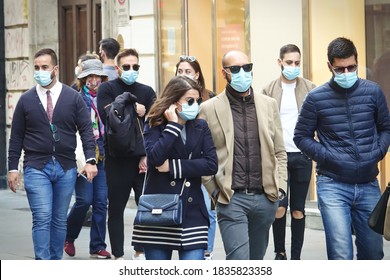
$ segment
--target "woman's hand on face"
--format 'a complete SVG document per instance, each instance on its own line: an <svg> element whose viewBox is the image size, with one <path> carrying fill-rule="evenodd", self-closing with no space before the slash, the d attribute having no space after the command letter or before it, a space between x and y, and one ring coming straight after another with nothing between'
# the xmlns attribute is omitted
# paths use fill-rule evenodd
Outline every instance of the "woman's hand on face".
<svg viewBox="0 0 390 280"><path fill-rule="evenodd" d="M165 110L164 114L165 118L169 121L176 122L178 122L178 116L176 112L177 106L175 104L171 104L169 108Z"/></svg>

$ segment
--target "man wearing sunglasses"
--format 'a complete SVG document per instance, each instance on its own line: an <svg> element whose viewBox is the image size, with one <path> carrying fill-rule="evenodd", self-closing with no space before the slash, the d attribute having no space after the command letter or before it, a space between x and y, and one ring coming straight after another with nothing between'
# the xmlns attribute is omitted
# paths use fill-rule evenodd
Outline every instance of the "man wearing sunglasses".
<svg viewBox="0 0 390 280"><path fill-rule="evenodd" d="M116 259L123 259L124 255L124 212L132 188L135 194L135 200L137 204L142 191L144 173L146 170L146 159L144 149L135 151L133 155L125 154L120 151L110 151L106 141L105 146L105 167L108 189L108 198L109 202L108 211L108 228L112 253ZM145 114L149 111L156 97L154 90L149 86L137 82L140 67L138 52L134 49L124 49L116 56L116 67L119 76L118 78L101 84L98 89L97 98L98 111L103 123L106 127L107 109L115 99L124 93L129 92L138 99L135 104L140 126L144 123ZM143 248L135 248L135 254L132 259L144 259L142 252Z"/></svg>
<svg viewBox="0 0 390 280"><path fill-rule="evenodd" d="M383 258L383 238L368 227L368 218L380 197L380 190L377 179L378 171L378 162L383 159L387 152L390 142L390 121L389 112L384 94L378 84L357 77L358 56L356 48L352 41L346 38L338 37L329 44L327 53L329 70L332 74L330 81L309 92L302 106L294 134L294 141L298 148L309 157L316 161L318 206L321 214L325 232L328 259L353 259L353 249L352 229L356 237L357 259L363 259L378 260ZM314 138L315 133L319 140Z"/></svg>
<svg viewBox="0 0 390 280"><path fill-rule="evenodd" d="M293 141L294 132L299 110L307 93L315 87L313 83L303 78L299 77L301 61L301 54L300 49L295 45L289 44L281 47L277 62L280 69L281 73L279 78L271 82L263 88L263 93L277 100L279 107L283 132L283 136L288 159L288 195L280 203L273 226L273 234L275 250L275 260L286 260L287 256L285 248L286 222L286 213L290 201L291 221L291 259L299 261L304 240L305 220L304 213L306 198L310 183L312 170L312 161L297 148Z"/></svg>
<svg viewBox="0 0 390 280"><path fill-rule="evenodd" d="M260 93L255 93L252 88L252 66L247 55L240 51L230 51L224 55L222 62L223 69L222 74L227 82L225 90L217 96L202 103L199 116L208 122L218 156L218 170L217 175L203 178L203 183L216 203L218 222L226 254L226 260L256 260L263 259L268 245L269 231L275 217L279 202L285 192L287 184L287 157L284 146L282 129L277 102L274 99Z"/></svg>

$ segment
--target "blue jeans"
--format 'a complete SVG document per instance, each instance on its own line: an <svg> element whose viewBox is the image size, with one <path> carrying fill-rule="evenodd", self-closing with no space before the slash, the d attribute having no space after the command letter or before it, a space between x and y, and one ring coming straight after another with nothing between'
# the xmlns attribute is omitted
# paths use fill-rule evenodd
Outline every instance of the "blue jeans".
<svg viewBox="0 0 390 280"><path fill-rule="evenodd" d="M145 256L146 260L171 260L173 251L168 249L161 249L151 248L147 247L149 248L144 248ZM179 260L204 260L204 250L202 249L195 249L193 250L178 250L179 258Z"/></svg>
<svg viewBox="0 0 390 280"><path fill-rule="evenodd" d="M92 205L92 209L89 250L91 254L101 250L106 249L107 246L105 242L106 232L107 204L108 206L106 178L104 170L103 162L99 161L97 165L98 175L93 179L92 184L80 176L76 179L75 194L76 200L68 216L67 223L67 233L66 240L72 242L77 239L82 228L85 216L90 206Z"/></svg>
<svg viewBox="0 0 390 280"><path fill-rule="evenodd" d="M369 228L368 223L368 218L380 197L380 190L377 180L363 184L348 184L334 181L332 178L318 174L317 179L317 186L318 204L322 217L326 238L326 242L328 259L335 260L344 259L353 260L353 250L352 227L356 237L355 243L357 248L357 259L368 260L379 260L383 258L383 237Z"/></svg>
<svg viewBox="0 0 390 280"><path fill-rule="evenodd" d="M215 210L211 210L211 200L207 191L205 187L203 185L201 186L205 202L208 212L209 216L210 226L208 230L208 247L207 252L211 253L212 252L213 252L215 236L216 226L216 212Z"/></svg>
<svg viewBox="0 0 390 280"><path fill-rule="evenodd" d="M65 240L67 227L67 214L72 194L74 190L77 173L75 168L64 171L58 161L53 158L46 164L42 170L38 170L34 168L27 166L24 171L24 183L26 192L32 215L32 237L34 245L35 259L61 259L63 255L63 248Z"/></svg>
<svg viewBox="0 0 390 280"><path fill-rule="evenodd" d="M272 202L263 194L248 195L244 193L237 193L236 191L228 204L217 203L217 217L226 255L226 260L262 260L266 252L268 245L270 228L275 218L279 202Z"/></svg>

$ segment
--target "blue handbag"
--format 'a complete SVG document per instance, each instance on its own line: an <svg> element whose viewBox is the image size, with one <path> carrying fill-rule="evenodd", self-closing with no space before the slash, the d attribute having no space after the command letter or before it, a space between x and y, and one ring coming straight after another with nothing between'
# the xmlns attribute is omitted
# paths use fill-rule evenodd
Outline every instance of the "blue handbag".
<svg viewBox="0 0 390 280"><path fill-rule="evenodd" d="M185 186L186 179L184 179L182 188L180 194L144 194L145 184L147 178L147 174L145 174L144 184L142 194L139 199L137 213L134 222L135 225L150 225L157 226L155 225L166 226L178 225L182 224L182 210L183 206L181 197Z"/></svg>
<svg viewBox="0 0 390 280"><path fill-rule="evenodd" d="M182 203L181 194L142 194L139 200L137 213L134 222L135 225L161 225L165 226L178 225L182 224Z"/></svg>

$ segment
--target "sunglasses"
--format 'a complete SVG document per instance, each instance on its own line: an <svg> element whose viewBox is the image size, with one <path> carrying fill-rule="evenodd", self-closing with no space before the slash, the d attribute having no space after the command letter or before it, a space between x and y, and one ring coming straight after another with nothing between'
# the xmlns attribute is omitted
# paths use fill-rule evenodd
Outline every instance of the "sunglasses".
<svg viewBox="0 0 390 280"><path fill-rule="evenodd" d="M197 58L193 56L189 56L183 55L181 56L180 57L180 61L185 61L194 62L196 59Z"/></svg>
<svg viewBox="0 0 390 280"><path fill-rule="evenodd" d="M124 71L128 71L132 68L134 71L138 71L140 67L140 65L136 64L133 65L125 64L121 66L122 70Z"/></svg>
<svg viewBox="0 0 390 280"><path fill-rule="evenodd" d="M338 74L342 74L345 73L345 69L349 70L347 71L349 72L353 72L357 70L358 66L359 65L348 65L350 66L342 67L343 66L337 67L332 67L333 71Z"/></svg>
<svg viewBox="0 0 390 280"><path fill-rule="evenodd" d="M59 142L60 140L59 134L57 133L57 129L56 125L52 124L50 124L50 128L52 132L53 136L54 142Z"/></svg>
<svg viewBox="0 0 390 280"><path fill-rule="evenodd" d="M226 66L222 68L227 69L229 69L232 74L236 74L239 73L241 68L246 72L248 72L252 71L253 63L248 63L250 64L245 64L241 66Z"/></svg>
<svg viewBox="0 0 390 280"><path fill-rule="evenodd" d="M191 106L195 103L195 101L198 103L199 106L202 102L202 98L201 97L197 99L196 100L193 98L189 98L187 101L188 105Z"/></svg>

